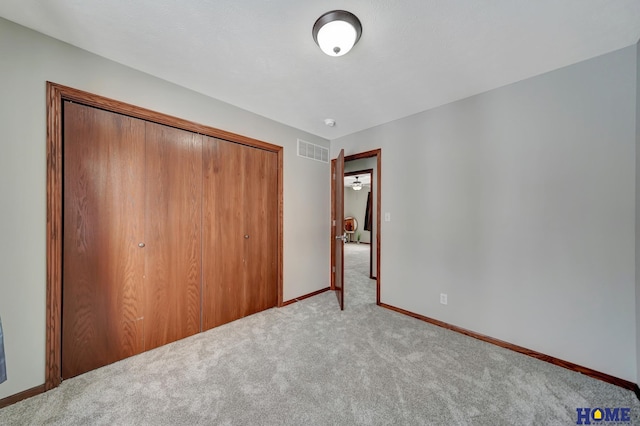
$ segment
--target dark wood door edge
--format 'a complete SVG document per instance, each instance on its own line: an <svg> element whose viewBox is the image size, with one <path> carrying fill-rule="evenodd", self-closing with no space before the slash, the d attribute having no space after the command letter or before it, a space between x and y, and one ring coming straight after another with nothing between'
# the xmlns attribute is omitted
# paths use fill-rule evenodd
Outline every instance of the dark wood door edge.
<svg viewBox="0 0 640 426"><path fill-rule="evenodd" d="M368 174L373 175L373 169L364 169L362 170L361 170L346 172L344 174L345 178L347 176L357 176L364 175ZM345 156L345 161L347 161L346 158Z"/></svg>
<svg viewBox="0 0 640 426"><path fill-rule="evenodd" d="M330 244L330 274L331 279L330 282L330 290L335 290L335 249L334 238L336 234L335 227L333 223L333 219L335 216L335 189L336 181L333 177L335 173L336 159L331 159L330 183L331 205L330 228L329 242Z"/></svg>
<svg viewBox="0 0 640 426"><path fill-rule="evenodd" d="M44 383L41 385L37 386L18 393L4 398L0 400L0 409L21 401L28 398L38 395L46 391Z"/></svg>
<svg viewBox="0 0 640 426"><path fill-rule="evenodd" d="M382 149L374 149L376 150L365 151L367 152L358 153L346 156L345 157L345 161L349 161L367 158L375 157L380 154L381 150Z"/></svg>
<svg viewBox="0 0 640 426"><path fill-rule="evenodd" d="M594 378L635 392L640 400L638 385L632 382L567 361L560 359L488 336L481 334L453 325L415 313L389 305L381 303L381 307L400 313L443 328L480 340L547 362Z"/></svg>

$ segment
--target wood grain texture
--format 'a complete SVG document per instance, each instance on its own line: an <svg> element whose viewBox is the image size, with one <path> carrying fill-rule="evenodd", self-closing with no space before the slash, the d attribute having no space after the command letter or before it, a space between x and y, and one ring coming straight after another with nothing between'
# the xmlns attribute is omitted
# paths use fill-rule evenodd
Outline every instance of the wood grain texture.
<svg viewBox="0 0 640 426"><path fill-rule="evenodd" d="M59 92L64 100L68 100L103 109L113 112L147 121L165 125L220 139L234 142L274 152L282 151L282 147L256 139L179 118L133 105L55 83L49 83L51 87Z"/></svg>
<svg viewBox="0 0 640 426"><path fill-rule="evenodd" d="M62 196L63 167L62 162L62 108L61 93L56 86L47 82L47 148L46 219L46 327L45 358L45 390L49 390L58 386L61 381L61 323L62 301Z"/></svg>
<svg viewBox="0 0 640 426"><path fill-rule="evenodd" d="M61 381L62 347L62 269L63 249L62 244L63 214L63 185L62 154L64 146L62 135L62 104L65 100L83 104L145 120L229 141L263 149L277 154L278 162L278 228L277 265L278 274L277 283L277 300L281 305L283 297L283 165L284 151L282 147L258 140L178 118L51 82L47 82L47 205L46 248L47 252L46 279L47 294L46 319L45 390L49 390L59 385Z"/></svg>
<svg viewBox="0 0 640 426"><path fill-rule="evenodd" d="M137 246L144 233L144 210L140 204L144 197L144 147L145 123L140 120L82 105L64 102L64 233L62 339L62 378L68 378L141 352L143 348L142 331L142 272L144 265L143 252Z"/></svg>
<svg viewBox="0 0 640 426"><path fill-rule="evenodd" d="M278 156L274 153L212 138L205 138L203 149L203 256L203 284L202 303L203 331L211 328L275 306L278 302L279 258Z"/></svg>
<svg viewBox="0 0 640 426"><path fill-rule="evenodd" d="M200 332L201 250L202 175L202 136L182 130L146 122L146 199L144 248L140 249L145 253L144 296L144 349L149 350Z"/></svg>
<svg viewBox="0 0 640 426"><path fill-rule="evenodd" d="M381 307L412 317L431 324L466 335L470 337L490 343L543 361L568 369L623 388L635 391L636 385L635 383L619 378L567 361L557 358L494 338L459 327L434 319L399 308L389 305L381 303Z"/></svg>
<svg viewBox="0 0 640 426"><path fill-rule="evenodd" d="M278 217L277 200L278 196L277 177L277 156L274 152L243 146L244 208L244 234L250 238L244 238L244 276L245 297L242 315L246 316L276 306L277 302L277 281L278 277L277 260L278 232L277 223Z"/></svg>
<svg viewBox="0 0 640 426"><path fill-rule="evenodd" d="M202 250L203 259L202 292L202 321L204 330L232 321L242 316L244 298L244 208L242 187L244 186L242 145L229 143L213 138L205 138L203 145L203 227Z"/></svg>

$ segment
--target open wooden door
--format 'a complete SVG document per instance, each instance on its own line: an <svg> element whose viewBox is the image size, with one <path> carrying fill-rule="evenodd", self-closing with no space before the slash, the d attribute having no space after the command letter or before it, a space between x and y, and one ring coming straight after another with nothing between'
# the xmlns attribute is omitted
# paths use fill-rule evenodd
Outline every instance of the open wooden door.
<svg viewBox="0 0 640 426"><path fill-rule="evenodd" d="M339 155L335 161L335 172L333 176L334 182L334 194L333 192L334 204L333 231L334 239L333 243L335 248L333 262L335 267L334 278L334 286L341 310L344 310L344 244L345 240L344 225L344 150L341 150Z"/></svg>

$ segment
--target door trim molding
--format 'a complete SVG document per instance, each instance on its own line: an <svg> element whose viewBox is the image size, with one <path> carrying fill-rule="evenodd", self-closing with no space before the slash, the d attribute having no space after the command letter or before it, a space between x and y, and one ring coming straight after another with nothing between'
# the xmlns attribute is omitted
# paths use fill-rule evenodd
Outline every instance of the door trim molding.
<svg viewBox="0 0 640 426"><path fill-rule="evenodd" d="M46 88L47 104L46 203L47 208L46 221L46 315L45 378L44 391L57 387L61 382L61 325L62 303L62 211L63 207L62 190L62 152L63 148L62 131L62 101L71 101L152 122L165 125L200 134L277 153L278 215L277 307L283 306L283 167L284 152L282 147L262 141L182 119L51 82L47 82Z"/></svg>
<svg viewBox="0 0 640 426"><path fill-rule="evenodd" d="M288 305L299 302L305 299L321 294L330 290L330 286L304 295L303 295L287 301L282 303L282 307L288 306Z"/></svg>
<svg viewBox="0 0 640 426"><path fill-rule="evenodd" d="M360 153L349 155L345 155L344 160L345 162L361 159L374 157L377 159L376 168L377 188L373 189L376 191L376 276L376 304L381 305L381 276L380 272L381 268L380 263L381 233L381 191L382 183L381 172L382 152L381 148ZM331 225L331 257L330 274L331 280L330 289L334 290L334 279L333 264L334 260L333 229ZM335 208L335 201L332 195L331 200L331 216L333 219ZM331 178L335 173L335 160L331 160ZM336 181L332 177L331 182L331 192L333 195L334 191L333 185Z"/></svg>
<svg viewBox="0 0 640 426"><path fill-rule="evenodd" d="M375 191L377 187L376 184L374 188L373 177L373 171L375 170L371 169L366 169L344 173L345 177L349 176L353 176L370 175L371 181L371 190ZM362 243L365 244L369 244L370 246L369 253L370 251L369 262L369 279L377 279L373 274L373 252L372 248L371 243ZM373 211L373 206L369 205L370 215ZM374 232L368 231L376 238L376 233L372 233Z"/></svg>

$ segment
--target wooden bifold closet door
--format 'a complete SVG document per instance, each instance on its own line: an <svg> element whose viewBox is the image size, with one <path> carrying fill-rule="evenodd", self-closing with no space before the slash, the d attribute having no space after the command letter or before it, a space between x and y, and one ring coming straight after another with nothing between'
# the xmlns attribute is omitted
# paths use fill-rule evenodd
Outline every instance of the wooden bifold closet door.
<svg viewBox="0 0 640 426"><path fill-rule="evenodd" d="M200 312L201 268L202 149L202 136L182 130L147 122L146 129L146 205L144 249L145 253L144 294L144 349L148 350L200 332L201 318Z"/></svg>
<svg viewBox="0 0 640 426"><path fill-rule="evenodd" d="M62 350L62 378L68 378L242 317L273 307L277 304L278 220L277 153L229 142L91 107L64 101L63 211Z"/></svg>
<svg viewBox="0 0 640 426"><path fill-rule="evenodd" d="M203 264L203 331L275 306L277 302L277 226L277 202L277 155L272 152L207 137L203 145L203 191L206 195L203 199L203 258L207 260Z"/></svg>
<svg viewBox="0 0 640 426"><path fill-rule="evenodd" d="M144 252L137 244L144 239L145 149L145 121L75 104L64 102L64 201L62 345L62 378L68 378L141 352L144 348L143 305L143 290Z"/></svg>

